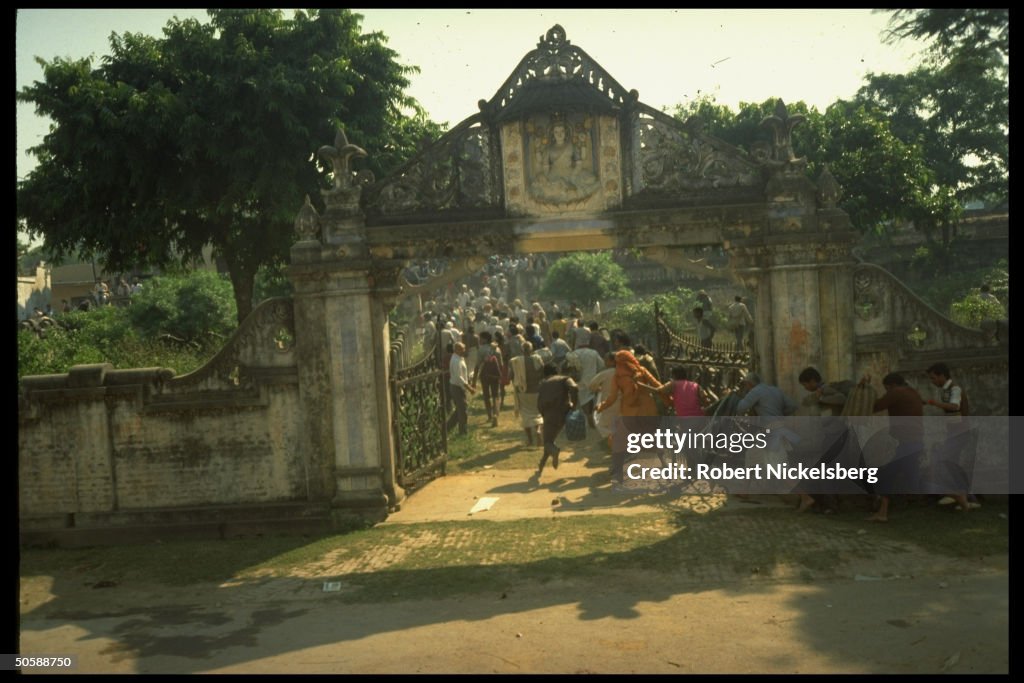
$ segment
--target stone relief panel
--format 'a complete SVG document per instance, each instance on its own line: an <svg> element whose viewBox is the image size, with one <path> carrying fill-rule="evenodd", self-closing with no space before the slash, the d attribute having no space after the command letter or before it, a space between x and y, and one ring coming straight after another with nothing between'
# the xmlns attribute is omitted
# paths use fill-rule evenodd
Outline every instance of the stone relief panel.
<svg viewBox="0 0 1024 683"><path fill-rule="evenodd" d="M607 116L598 117L600 147L599 148L599 159L605 204L606 208L621 206L623 192L621 175L622 163L620 152L620 131L618 118Z"/></svg>
<svg viewBox="0 0 1024 683"><path fill-rule="evenodd" d="M595 167L595 143L596 133L593 129L593 118L587 115L579 115L569 118L556 113L550 116L536 115L527 120L525 128L529 158L527 190L530 197L535 202L554 207L571 206L579 209L596 193L600 186Z"/></svg>
<svg viewBox="0 0 1024 683"><path fill-rule="evenodd" d="M854 290L854 310L857 317L855 324L855 330L860 334L875 334L887 332L887 320L882 314L887 308L885 301L885 293L877 281L869 272L862 270L855 273L853 278Z"/></svg>
<svg viewBox="0 0 1024 683"><path fill-rule="evenodd" d="M522 120L506 123L502 130L506 207L511 215L545 215L589 211L597 212L620 205L621 199L621 166L617 120L613 117L577 112L545 112L531 115Z"/></svg>
<svg viewBox="0 0 1024 683"><path fill-rule="evenodd" d="M522 123L518 121L505 122L501 129L501 141L503 153L505 196L506 211L512 215L527 215L525 180L523 157Z"/></svg>

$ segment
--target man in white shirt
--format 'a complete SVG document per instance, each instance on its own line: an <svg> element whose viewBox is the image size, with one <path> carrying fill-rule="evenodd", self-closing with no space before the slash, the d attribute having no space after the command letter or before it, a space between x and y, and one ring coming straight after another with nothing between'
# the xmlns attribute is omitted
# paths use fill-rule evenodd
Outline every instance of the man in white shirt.
<svg viewBox="0 0 1024 683"><path fill-rule="evenodd" d="M751 315L741 296L738 295L734 297L734 302L727 308L727 319L730 330L735 334L736 348L736 352L742 352L749 328L751 330L753 326L753 320Z"/></svg>
<svg viewBox="0 0 1024 683"><path fill-rule="evenodd" d="M456 297L456 301L459 307L465 309L473 301L474 293L469 289L468 285L464 284L463 283L461 291Z"/></svg>
<svg viewBox="0 0 1024 683"><path fill-rule="evenodd" d="M468 369L465 361L466 349L464 343L458 342L453 345L453 353L450 363L450 375L449 379L451 398L455 406L455 411L448 421L447 428L450 433L454 427L458 426L460 435L466 435L468 419L467 408L467 391L471 394L475 392L469 381Z"/></svg>
<svg viewBox="0 0 1024 683"><path fill-rule="evenodd" d="M566 367L574 369L577 373L579 404L587 418L591 428L597 428L593 415L595 393L590 387L590 383L599 372L604 369L605 363L600 354L586 344L577 347L577 348L566 356Z"/></svg>

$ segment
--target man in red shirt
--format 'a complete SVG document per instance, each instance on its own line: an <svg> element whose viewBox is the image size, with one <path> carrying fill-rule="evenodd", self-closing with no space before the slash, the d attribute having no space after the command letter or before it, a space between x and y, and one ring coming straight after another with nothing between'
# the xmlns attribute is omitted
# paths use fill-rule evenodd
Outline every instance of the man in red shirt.
<svg viewBox="0 0 1024 683"><path fill-rule="evenodd" d="M893 461L880 470L877 490L881 501L878 511L866 520L877 522L887 522L890 494L911 491L917 475L917 459L923 448L923 424L920 419L923 415L923 400L919 393L907 384L904 378L899 373L890 373L881 380L887 392L874 402L873 412L887 411L889 416L900 418L891 425L890 434L898 443ZM860 384L867 384L871 378L865 375Z"/></svg>

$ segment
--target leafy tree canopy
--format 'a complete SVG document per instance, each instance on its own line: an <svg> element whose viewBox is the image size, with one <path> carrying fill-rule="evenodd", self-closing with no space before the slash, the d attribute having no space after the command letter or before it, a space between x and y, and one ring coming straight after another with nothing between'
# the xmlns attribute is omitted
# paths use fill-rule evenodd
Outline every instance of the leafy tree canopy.
<svg viewBox="0 0 1024 683"><path fill-rule="evenodd" d="M614 262L610 252L578 252L558 259L551 267L546 274L540 290L543 299L562 299L580 302L589 307L596 301L627 297L633 295L627 284L627 276L621 266Z"/></svg>
<svg viewBox="0 0 1024 683"><path fill-rule="evenodd" d="M411 157L422 138L435 136L441 131L405 91L416 68L401 65L381 33L361 34L359 15L346 10L299 10L289 19L279 10L210 9L210 23L175 19L167 23L162 39L133 33L111 35L111 54L95 69L89 59L41 61L44 77L16 95L53 120L49 134L32 151L40 164L17 188L18 218L58 256L77 253L101 258L109 271L192 260L207 243L227 262L240 321L252 309L253 279L260 265L282 263L293 240L293 220L306 194L317 203L328 172L311 162L316 149L333 141L337 127L343 126L350 140L371 152L365 164L380 176Z"/></svg>
<svg viewBox="0 0 1024 683"><path fill-rule="evenodd" d="M893 12L886 38L890 42L911 38L931 40L930 49L937 57L947 59L965 51L990 52L998 53L1006 60L1009 56L1009 13L1007 9L954 8L950 9L915 9L881 10Z"/></svg>
<svg viewBox="0 0 1024 683"><path fill-rule="evenodd" d="M911 220L924 229L954 220L960 210L950 191L938 184L935 173L929 168L919 144L899 138L884 117L863 104L841 100L831 104L824 113L801 102L787 103L787 110L805 116L805 123L793 130L794 147L799 155L809 157L808 174L813 179L819 175L825 163L844 190L839 206L848 213L854 226L863 231L881 231L890 223ZM750 150L755 142L769 140L770 133L760 125L764 118L774 113L775 99L771 98L761 103L740 103L737 113L707 97L676 106L673 115L683 121L695 115L706 123L708 133L742 149Z"/></svg>
<svg viewBox="0 0 1024 683"><path fill-rule="evenodd" d="M912 38L929 39L926 64L906 74L869 74L856 99L889 120L894 134L906 141L921 144L926 162L936 175L938 184L951 188L959 201L982 200L998 204L1008 199L1009 74L1008 11L996 9L894 10L887 39L891 41Z"/></svg>

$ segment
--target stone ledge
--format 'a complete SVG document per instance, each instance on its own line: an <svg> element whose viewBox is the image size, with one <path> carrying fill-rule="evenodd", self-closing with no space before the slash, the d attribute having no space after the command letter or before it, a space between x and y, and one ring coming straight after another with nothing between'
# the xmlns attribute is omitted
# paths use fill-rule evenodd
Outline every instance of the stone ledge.
<svg viewBox="0 0 1024 683"><path fill-rule="evenodd" d="M55 529L46 531L23 531L20 535L20 542L23 547L54 547L69 548L95 546L149 544L158 541L166 541L204 539L221 540L269 535L293 535L326 534L333 530L331 518L292 519L197 523L189 523L157 525Z"/></svg>
<svg viewBox="0 0 1024 683"><path fill-rule="evenodd" d="M259 505L217 506L49 515L23 517L20 521L21 544L27 546L81 547L91 545L110 545L144 543L189 538L225 539L273 534L295 534L326 533L332 530L332 518L327 503L272 503Z"/></svg>

